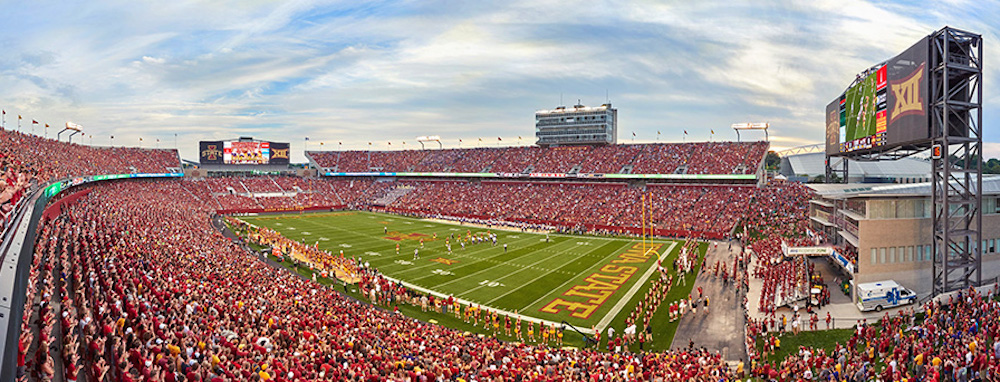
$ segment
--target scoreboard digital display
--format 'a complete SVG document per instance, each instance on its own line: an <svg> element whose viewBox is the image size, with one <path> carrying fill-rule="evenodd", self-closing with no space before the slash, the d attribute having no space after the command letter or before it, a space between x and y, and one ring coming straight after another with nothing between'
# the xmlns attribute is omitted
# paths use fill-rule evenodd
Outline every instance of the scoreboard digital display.
<svg viewBox="0 0 1000 382"><path fill-rule="evenodd" d="M199 145L200 163L205 164L248 165L289 164L289 143L283 143L264 141L201 141Z"/></svg>
<svg viewBox="0 0 1000 382"><path fill-rule="evenodd" d="M826 107L826 151L828 155L837 155L855 152L875 152L900 145L927 139L930 135L930 116L928 110L928 68L927 61L930 45L927 37L904 52L862 73L846 91Z"/></svg>

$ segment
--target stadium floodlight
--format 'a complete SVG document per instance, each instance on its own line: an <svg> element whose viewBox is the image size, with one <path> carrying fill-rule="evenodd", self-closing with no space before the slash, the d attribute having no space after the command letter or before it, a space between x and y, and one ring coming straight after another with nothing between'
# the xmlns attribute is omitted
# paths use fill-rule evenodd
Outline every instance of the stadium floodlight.
<svg viewBox="0 0 1000 382"><path fill-rule="evenodd" d="M72 142L72 136L81 133L83 126L72 122L67 121L64 129L57 133L57 141L61 139L61 133L68 131L74 131L68 137L68 142Z"/></svg>
<svg viewBox="0 0 1000 382"><path fill-rule="evenodd" d="M765 122L752 123L749 122L745 123L735 123L730 126L735 130L737 134L738 142L740 141L740 130L763 130L765 134L765 140L769 142L769 137L768 133L769 123Z"/></svg>
<svg viewBox="0 0 1000 382"><path fill-rule="evenodd" d="M416 137L416 139L421 146L421 149L425 149L424 144L424 142L437 142L439 146L439 149L443 149L443 144L442 144L440 136L434 135L432 136L420 136Z"/></svg>

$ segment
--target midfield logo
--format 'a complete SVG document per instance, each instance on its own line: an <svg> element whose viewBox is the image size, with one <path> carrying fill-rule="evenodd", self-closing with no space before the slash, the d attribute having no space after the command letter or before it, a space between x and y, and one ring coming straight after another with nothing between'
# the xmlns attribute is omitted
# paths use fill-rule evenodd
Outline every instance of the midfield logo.
<svg viewBox="0 0 1000 382"><path fill-rule="evenodd" d="M922 97L920 93L920 87L925 64L921 64L918 68L902 81L894 82L890 82L890 87L895 97L895 100L890 117L889 124L893 123L897 118L908 115L925 115Z"/></svg>
<svg viewBox="0 0 1000 382"><path fill-rule="evenodd" d="M459 262L457 260L447 259L439 257L440 258L432 259L429 261L436 262L446 265L452 265Z"/></svg>
<svg viewBox="0 0 1000 382"><path fill-rule="evenodd" d="M206 145L207 149L203 151L201 155L208 160L218 160L218 157L222 155L222 151L218 149L217 145Z"/></svg>
<svg viewBox="0 0 1000 382"><path fill-rule="evenodd" d="M419 233L412 233L404 234L397 231L390 231L387 235L382 238L395 241L410 240L417 241L423 238L427 238L430 236L425 234ZM432 239L428 239L424 241L433 241Z"/></svg>

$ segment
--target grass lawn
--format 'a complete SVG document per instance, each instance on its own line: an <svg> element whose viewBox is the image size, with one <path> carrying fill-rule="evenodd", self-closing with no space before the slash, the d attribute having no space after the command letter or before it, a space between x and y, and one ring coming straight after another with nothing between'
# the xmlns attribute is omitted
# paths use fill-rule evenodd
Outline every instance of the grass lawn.
<svg viewBox="0 0 1000 382"><path fill-rule="evenodd" d="M766 361L772 363L777 364L790 355L798 353L799 346L805 346L824 350L829 353L839 343L846 346L853 333L853 329L829 329L831 330L808 331L802 331L797 335L793 335L790 331L777 336L780 341L781 348L772 353L768 354ZM762 336L757 339L756 346L759 354L763 354L764 337ZM776 335L772 332L767 335L768 339Z"/></svg>
<svg viewBox="0 0 1000 382"><path fill-rule="evenodd" d="M619 334L624 327L624 321L649 287L648 279L657 276L655 254L643 254L641 241L635 239L534 233L496 230L442 223L387 214L352 211L239 217L249 223L277 230L290 239L317 246L332 253L344 252L345 256L360 258L387 276L415 287L458 298L462 301L477 305L555 322L565 321L580 328L614 326ZM402 313L415 318L474 333L489 334L448 314L420 311L419 307L399 304ZM677 323L669 323L664 303L653 319L654 340L646 349L668 349ZM660 253L666 253L663 264L670 264L680 251L681 241L655 240ZM459 245L457 239L488 232L498 235L497 246L487 243ZM690 274L687 288L675 286L665 301L687 296L694 283ZM578 334L568 329L563 337L567 346L583 346L583 341ZM348 294L358 297L356 288L348 287ZM311 279L311 272L306 268L298 271ZM700 252L702 257L707 244L702 244ZM414 258L414 249L419 250L419 258ZM326 285L333 280L319 280ZM450 254L445 242L452 246Z"/></svg>

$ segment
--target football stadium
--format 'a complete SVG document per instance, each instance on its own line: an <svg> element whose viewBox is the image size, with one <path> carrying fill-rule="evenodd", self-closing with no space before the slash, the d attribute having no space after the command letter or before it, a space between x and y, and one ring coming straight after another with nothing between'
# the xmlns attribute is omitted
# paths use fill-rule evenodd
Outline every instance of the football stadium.
<svg viewBox="0 0 1000 382"><path fill-rule="evenodd" d="M0 249L0 381L995 381L1000 372L1000 180L986 169L981 81L984 35L944 26L864 59L877 64L844 74L837 88L811 104L808 142L823 142L789 149L770 123L734 123L734 140L715 138L717 125L676 127L677 140L660 140L660 132L677 126L655 122L655 138L635 140L628 97L616 104L559 106L536 111L534 123L486 130L497 140L400 133L387 137L360 127L319 143L290 126L268 125L189 133L183 142L150 133L129 145L111 134L107 144L95 144L89 123L44 124L30 115L39 108L5 98L0 137L2 245ZM706 139L688 138L688 129L708 131ZM146 55L129 67L160 63ZM165 117L150 109L150 121Z"/></svg>

